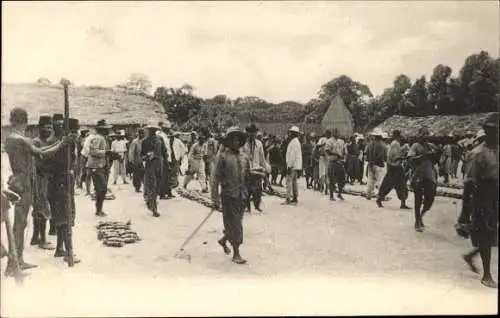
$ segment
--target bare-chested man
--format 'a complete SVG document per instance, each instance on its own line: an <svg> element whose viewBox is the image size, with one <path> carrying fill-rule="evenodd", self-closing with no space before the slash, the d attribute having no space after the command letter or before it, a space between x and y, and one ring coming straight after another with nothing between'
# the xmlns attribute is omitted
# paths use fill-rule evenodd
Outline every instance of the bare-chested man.
<svg viewBox="0 0 500 318"><path fill-rule="evenodd" d="M41 158L47 157L52 155L72 141L68 138L62 138L62 140L46 148L40 148L33 145L32 140L24 135L28 120L28 114L24 109L18 108L13 108L10 114L10 120L12 131L5 141L5 148L8 155L10 166L12 171L12 175L9 179L8 184L9 188L20 195L20 200L15 204L14 217L14 241L18 254L21 269L30 269L37 266L24 261L23 255L24 245L24 237L28 214L32 203L32 193L33 187L32 182L33 156ZM9 261L5 273L6 276L14 276L14 264Z"/></svg>

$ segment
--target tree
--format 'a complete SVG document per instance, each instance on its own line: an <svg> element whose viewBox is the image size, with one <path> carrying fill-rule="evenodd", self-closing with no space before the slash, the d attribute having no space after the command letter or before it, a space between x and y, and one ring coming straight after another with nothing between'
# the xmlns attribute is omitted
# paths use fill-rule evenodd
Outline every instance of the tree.
<svg viewBox="0 0 500 318"><path fill-rule="evenodd" d="M169 118L181 124L187 122L192 117L197 114L201 107L202 103L201 99L193 95L187 94L181 89L158 87L155 91L153 99L163 105L165 111Z"/></svg>
<svg viewBox="0 0 500 318"><path fill-rule="evenodd" d="M340 76L335 78L323 85L319 93L319 98L325 100L332 100L337 94L341 97L348 108L351 103L358 101L360 97L366 96L371 97L373 96L368 86L356 81L354 81L349 77L345 75Z"/></svg>
<svg viewBox="0 0 500 318"><path fill-rule="evenodd" d="M127 90L140 93L147 94L149 95L151 91L152 87L152 83L148 76L144 74L138 73L132 73L127 80L126 84Z"/></svg>
<svg viewBox="0 0 500 318"><path fill-rule="evenodd" d="M465 62L460 72L460 77L461 88L466 100L467 106L467 112L495 111L498 107L495 97L499 90L499 82L500 78L499 69L500 63L498 57L495 61L490 57L489 53L485 51L482 51L478 54L473 54L466 58Z"/></svg>
<svg viewBox="0 0 500 318"><path fill-rule="evenodd" d="M428 90L429 102L433 108L437 111L438 114L445 114L454 112L450 98L448 89L450 78L452 72L451 68L442 64L438 64L433 70L428 86Z"/></svg>
<svg viewBox="0 0 500 318"><path fill-rule="evenodd" d="M49 85L51 84L50 80L46 79L48 78L43 77L41 78L39 78L36 83L38 84L45 85Z"/></svg>
<svg viewBox="0 0 500 318"><path fill-rule="evenodd" d="M215 105L231 105L231 101L226 95L220 94L215 96L210 99L207 99L207 103Z"/></svg>

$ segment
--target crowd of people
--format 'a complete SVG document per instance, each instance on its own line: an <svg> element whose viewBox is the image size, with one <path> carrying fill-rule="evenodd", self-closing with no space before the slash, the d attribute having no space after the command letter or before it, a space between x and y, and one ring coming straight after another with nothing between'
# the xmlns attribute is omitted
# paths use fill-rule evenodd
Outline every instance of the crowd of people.
<svg viewBox="0 0 500 318"><path fill-rule="evenodd" d="M414 193L414 229L422 233L425 228L423 217L432 207L436 193L438 176L443 176L446 183L456 177L460 159L465 182L463 209L457 225L457 233L464 237L471 236L476 250L463 257L472 270L478 271L472 261L475 255L480 254L483 261L483 284L490 287L497 286L490 274L491 247L496 244L498 201L496 196L498 185L498 154L496 149L498 134L498 116L489 118L475 138L470 135L460 141L451 137L441 144L431 143L429 130L421 126L417 137L410 139L397 130L392 131L390 136L375 128L366 138L359 134L343 138L337 129L329 130L322 135L305 134L296 126L292 126L284 138L262 133L253 123L243 131L237 127L229 127L224 134L212 134L205 126L192 133L186 145L168 121L152 122L139 128L134 136L127 136L125 131L117 131L103 119L98 121L92 134L86 129L80 129L76 119L69 119L70 134L63 135L63 115L41 116L39 122L39 136L33 140L24 136L27 119L27 112L16 107L11 113L12 134L7 138L5 146L13 173L8 182L9 190L19 194L20 199L15 203L14 229L16 249L22 269L35 267L23 260L24 235L29 209L33 207L33 233L31 244L44 249L55 249L55 256L67 260L71 236L70 226L74 226L74 188L79 188L95 200L95 216L105 217L104 201L111 192L108 186L109 180L115 185L120 178L125 185L130 178L136 193L142 192L146 206L154 217L159 217L158 200L174 198L172 190L179 186L178 176L185 174L182 187L187 189L194 179L200 183L201 192L211 196L214 206L223 211L224 236L218 241L225 254L231 254L230 242L235 264L246 263L239 250L243 240L243 215L253 209L262 212L262 195L264 190L272 192L286 180L286 198L283 205L296 205L299 201L298 178L304 177L307 188L328 195L331 201L344 200L345 184L358 184L366 186L365 196L368 200L375 198L376 205L381 208L388 193L394 189L400 202L400 209L412 209L407 203L409 187ZM47 224L49 224L49 234L57 235L57 244L55 248L46 240ZM187 157L187 170L181 171L183 159ZM6 275L12 274L12 266L8 265ZM66 217L70 208L73 218Z"/></svg>

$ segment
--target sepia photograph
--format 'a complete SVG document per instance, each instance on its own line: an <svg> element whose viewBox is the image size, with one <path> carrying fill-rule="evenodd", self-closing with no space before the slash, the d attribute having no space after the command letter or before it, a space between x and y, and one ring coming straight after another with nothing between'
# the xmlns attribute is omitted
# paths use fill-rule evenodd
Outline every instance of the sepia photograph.
<svg viewBox="0 0 500 318"><path fill-rule="evenodd" d="M498 246L500 63L500 4L496 0L451 1L2 1L1 134L0 317L191 317L250 316L488 315L498 315Z"/></svg>

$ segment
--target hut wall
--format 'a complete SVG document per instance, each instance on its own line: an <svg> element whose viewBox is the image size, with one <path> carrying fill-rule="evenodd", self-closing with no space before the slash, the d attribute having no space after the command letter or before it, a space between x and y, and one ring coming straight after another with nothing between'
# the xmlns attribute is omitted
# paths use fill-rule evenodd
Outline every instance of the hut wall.
<svg viewBox="0 0 500 318"><path fill-rule="evenodd" d="M331 103L330 106L323 117L321 124L323 130L329 130L338 129L341 136L352 136L354 133L354 122L351 114L340 97L336 96Z"/></svg>

